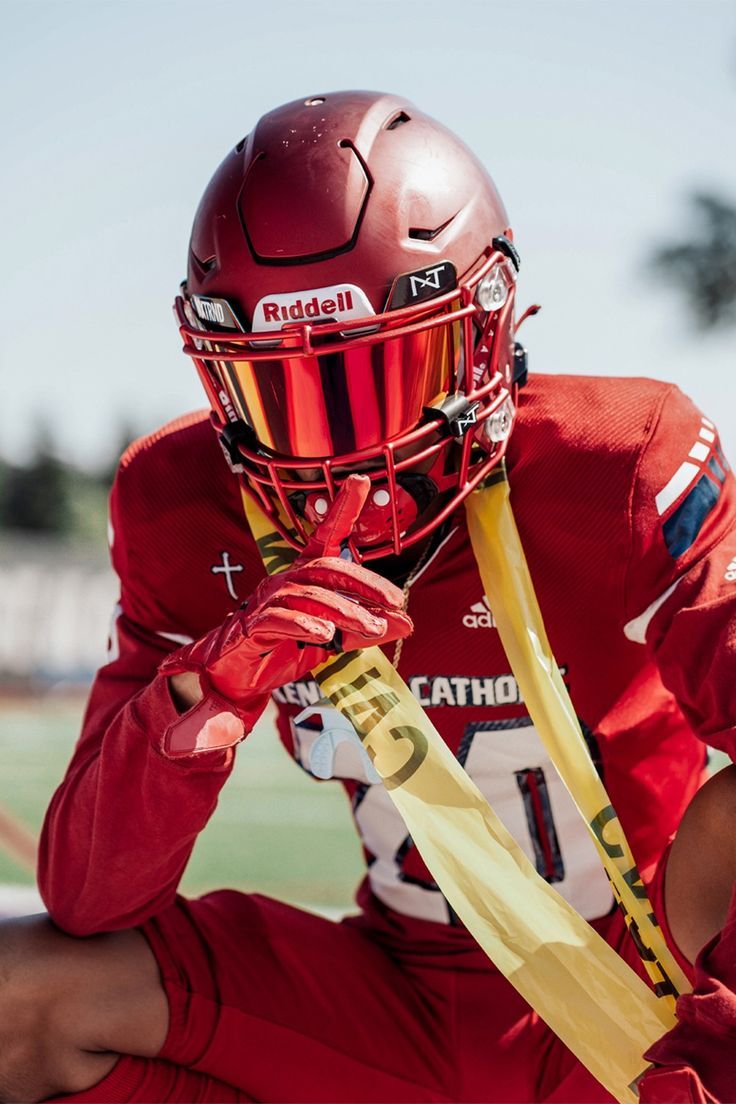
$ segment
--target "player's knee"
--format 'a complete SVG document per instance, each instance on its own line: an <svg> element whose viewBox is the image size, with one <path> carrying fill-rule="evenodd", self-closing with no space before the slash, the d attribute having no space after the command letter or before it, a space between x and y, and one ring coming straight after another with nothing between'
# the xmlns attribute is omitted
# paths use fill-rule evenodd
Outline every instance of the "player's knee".
<svg viewBox="0 0 736 1104"><path fill-rule="evenodd" d="M65 963L65 938L43 916L0 922L0 1101L37 1100L62 1092L73 1092L88 1088L100 1078L114 1059L104 1059L102 1066L80 1047L70 1023L75 990L71 976L72 966Z"/></svg>

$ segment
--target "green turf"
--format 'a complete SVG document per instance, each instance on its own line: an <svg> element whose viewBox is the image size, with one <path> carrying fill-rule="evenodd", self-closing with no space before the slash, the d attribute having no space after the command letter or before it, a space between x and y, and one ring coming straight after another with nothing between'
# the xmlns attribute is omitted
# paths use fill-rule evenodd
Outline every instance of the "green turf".
<svg viewBox="0 0 736 1104"><path fill-rule="evenodd" d="M364 866L345 795L339 783L319 783L305 775L286 753L275 735L272 718L268 714L238 751L236 767L224 789L212 821L200 836L183 882L183 891L193 894L224 886L264 892L292 902L339 909L349 906ZM49 699L35 706L0 706L0 803L37 831L51 794L62 777L79 727L81 706L62 701L55 703ZM33 879L0 851L0 882L31 883Z"/></svg>

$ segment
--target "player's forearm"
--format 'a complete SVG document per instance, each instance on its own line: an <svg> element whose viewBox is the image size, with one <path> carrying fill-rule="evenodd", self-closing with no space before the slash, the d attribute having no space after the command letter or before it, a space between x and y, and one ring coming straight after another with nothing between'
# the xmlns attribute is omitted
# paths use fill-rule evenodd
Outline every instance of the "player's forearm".
<svg viewBox="0 0 736 1104"><path fill-rule="evenodd" d="M71 934L80 935L135 926L171 903L197 836L214 810L220 790L231 770L233 750L209 752L191 759L171 761L156 748L162 731L178 717L165 678L158 677L120 711L97 742L87 732L48 810L42 836L39 860L39 887L54 922Z"/></svg>

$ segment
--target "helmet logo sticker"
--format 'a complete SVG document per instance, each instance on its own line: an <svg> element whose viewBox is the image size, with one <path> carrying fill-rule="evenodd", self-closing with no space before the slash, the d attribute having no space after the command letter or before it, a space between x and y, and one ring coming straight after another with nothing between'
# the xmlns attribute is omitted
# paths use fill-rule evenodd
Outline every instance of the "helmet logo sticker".
<svg viewBox="0 0 736 1104"><path fill-rule="evenodd" d="M390 293L386 309L390 310L399 308L434 297L457 286L457 272L452 262L445 260L431 266L398 276L395 280Z"/></svg>
<svg viewBox="0 0 736 1104"><path fill-rule="evenodd" d="M456 418L454 423L453 430L454 434L461 437L469 429L476 424L478 411L480 403L476 402Z"/></svg>
<svg viewBox="0 0 736 1104"><path fill-rule="evenodd" d="M218 398L230 422L238 422L238 415L233 407L227 392L222 388L218 393Z"/></svg>
<svg viewBox="0 0 736 1104"><path fill-rule="evenodd" d="M234 313L229 303L225 300L196 295L192 295L191 300L199 320L205 323L210 323L228 329L242 331L242 327Z"/></svg>
<svg viewBox="0 0 736 1104"><path fill-rule="evenodd" d="M357 286L350 284L341 284L289 293L275 293L262 297L255 307L252 326L254 332L278 330L287 324L295 322L342 321L369 316L375 313L365 293Z"/></svg>
<svg viewBox="0 0 736 1104"><path fill-rule="evenodd" d="M422 289L439 290L441 286L441 274L447 265L443 264L431 269L426 270L424 274L410 274L409 279L411 298L418 298Z"/></svg>

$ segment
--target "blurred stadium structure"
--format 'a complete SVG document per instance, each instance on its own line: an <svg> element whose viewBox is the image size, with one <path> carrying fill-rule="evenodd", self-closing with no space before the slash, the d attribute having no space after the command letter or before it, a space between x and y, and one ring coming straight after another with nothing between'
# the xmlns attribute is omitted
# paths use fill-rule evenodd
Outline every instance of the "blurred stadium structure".
<svg viewBox="0 0 736 1104"><path fill-rule="evenodd" d="M0 542L0 689L36 692L52 686L62 688L86 687L98 666L104 662L109 621L118 595L118 583L107 561L104 543L72 545L43 535L11 536L5 534Z"/></svg>
<svg viewBox="0 0 736 1104"><path fill-rule="evenodd" d="M109 621L118 593L117 582L107 560L104 541L78 544L42 533L4 533L0 542L0 744L12 743L12 710L14 702L33 715L34 703L60 692L71 697L76 715L96 668L104 661ZM31 880L35 855L35 839L42 809L61 774L55 758L67 754L79 723L71 718L65 750L54 750L52 774L44 779L42 795L35 792L44 767L51 764L47 748L42 752L44 763L33 767L31 775L16 772L5 755L0 777L0 917L39 911L43 906L34 886L18 884L18 879Z"/></svg>

